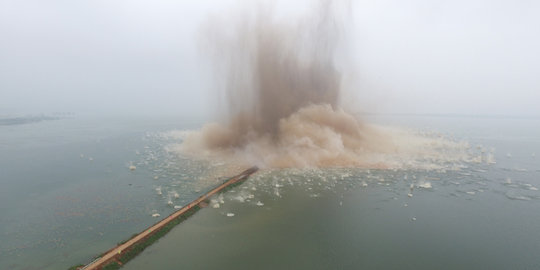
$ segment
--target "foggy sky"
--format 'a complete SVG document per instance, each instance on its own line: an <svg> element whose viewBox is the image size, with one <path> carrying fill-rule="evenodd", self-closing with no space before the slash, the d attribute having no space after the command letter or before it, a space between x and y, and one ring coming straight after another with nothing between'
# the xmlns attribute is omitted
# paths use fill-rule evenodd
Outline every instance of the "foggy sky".
<svg viewBox="0 0 540 270"><path fill-rule="evenodd" d="M67 111L79 113L168 114L206 116L213 105L209 96L212 78L209 60L199 48L200 26L211 14L227 14L238 1L169 1L165 0L139 1L0 0L0 114ZM354 84L349 86L357 99L347 105L359 111L382 113L426 113L540 115L540 16L540 4L536 1L474 1L385 0L381 1L353 1L350 47L354 48L353 56L355 69L346 75L353 77ZM298 1L292 6L284 2L275 7L281 13L300 13L304 5Z"/></svg>

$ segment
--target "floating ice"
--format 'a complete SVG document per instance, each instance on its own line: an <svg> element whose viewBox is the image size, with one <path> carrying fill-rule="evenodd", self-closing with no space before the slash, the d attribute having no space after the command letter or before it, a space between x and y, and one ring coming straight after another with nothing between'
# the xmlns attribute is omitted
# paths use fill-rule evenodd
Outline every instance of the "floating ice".
<svg viewBox="0 0 540 270"><path fill-rule="evenodd" d="M174 208L175 209L180 209L183 207L179 205L175 205Z"/></svg>
<svg viewBox="0 0 540 270"><path fill-rule="evenodd" d="M232 217L236 214L232 213L227 213L227 215L226 213L227 217Z"/></svg>
<svg viewBox="0 0 540 270"><path fill-rule="evenodd" d="M474 191L466 191L467 194L471 195L475 195L477 193Z"/></svg>
<svg viewBox="0 0 540 270"><path fill-rule="evenodd" d="M412 193L408 193L407 196L409 197L413 197L413 194Z"/></svg>
<svg viewBox="0 0 540 270"><path fill-rule="evenodd" d="M361 181L363 182L361 183L362 187L367 187L368 185L365 181Z"/></svg>
<svg viewBox="0 0 540 270"><path fill-rule="evenodd" d="M132 171L136 169L136 166L132 165L130 165L129 167L130 171L131 169Z"/></svg>
<svg viewBox="0 0 540 270"><path fill-rule="evenodd" d="M259 201L255 204L258 206L262 206L265 204L263 203L260 201Z"/></svg>
<svg viewBox="0 0 540 270"><path fill-rule="evenodd" d="M220 208L220 204L219 203L215 203L211 206L216 209L219 208Z"/></svg>
<svg viewBox="0 0 540 270"><path fill-rule="evenodd" d="M160 217L160 214L156 213L152 214L152 217Z"/></svg>
<svg viewBox="0 0 540 270"><path fill-rule="evenodd" d="M418 185L419 188L430 189L432 188L432 186L430 182L426 181L427 182L420 182Z"/></svg>

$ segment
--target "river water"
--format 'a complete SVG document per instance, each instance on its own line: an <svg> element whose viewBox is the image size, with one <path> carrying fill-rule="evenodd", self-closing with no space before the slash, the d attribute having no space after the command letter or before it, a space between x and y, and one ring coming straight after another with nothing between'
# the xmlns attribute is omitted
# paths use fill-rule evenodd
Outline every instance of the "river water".
<svg viewBox="0 0 540 270"><path fill-rule="evenodd" d="M383 124L406 126L422 130L434 130L468 142L474 148L494 149L496 164L472 163L458 170L411 170L309 169L261 170L241 186L213 200L210 206L172 230L169 234L126 265L125 269L339 269L540 269L540 156L540 118L488 118L425 116L370 116L370 121ZM185 159L166 151L167 145L175 141L166 131L196 128L201 124L174 118L104 119L72 117L63 119L0 127L0 269L64 269L74 264L85 262L146 227L163 217L199 195L219 181L221 164Z"/></svg>

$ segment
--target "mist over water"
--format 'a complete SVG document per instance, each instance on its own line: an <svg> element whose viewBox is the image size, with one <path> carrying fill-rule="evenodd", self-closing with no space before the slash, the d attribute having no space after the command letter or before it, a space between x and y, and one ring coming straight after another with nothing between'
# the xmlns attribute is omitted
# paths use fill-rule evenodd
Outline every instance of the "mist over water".
<svg viewBox="0 0 540 270"><path fill-rule="evenodd" d="M234 163L257 165L261 167L362 167L373 168L430 167L435 163L460 162L470 159L466 151L468 147L467 143L453 141L440 137L426 137L415 132L377 126L366 123L340 105L340 98L343 93L343 74L349 74L347 59L351 52L347 48L347 2L319 1L304 17L293 20L279 20L271 13L263 13L261 9L234 18L238 21L212 19L203 28L209 50L216 68L217 84L215 96L219 97L223 105L221 122L207 124L201 130L183 133L183 143L175 148L180 153L191 156L218 158Z"/></svg>

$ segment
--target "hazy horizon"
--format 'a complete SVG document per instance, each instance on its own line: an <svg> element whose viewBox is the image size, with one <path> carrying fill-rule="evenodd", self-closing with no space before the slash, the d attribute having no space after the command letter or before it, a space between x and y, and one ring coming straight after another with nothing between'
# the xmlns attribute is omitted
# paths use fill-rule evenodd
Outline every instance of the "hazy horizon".
<svg viewBox="0 0 540 270"><path fill-rule="evenodd" d="M77 1L0 1L0 114L33 114L57 112L73 112L79 114L107 114L172 115L210 119L215 103L210 97L213 77L210 60L200 48L200 27L211 15L232 15L237 3L249 5L250 1L200 1L196 2L144 1ZM421 0L405 3L394 0L373 2L353 1L351 12L351 38L348 42L354 53L350 56L355 68L348 77L352 82L347 90L355 99L347 99L347 106L358 112L393 114L435 114L474 115L540 116L540 109L536 104L540 98L540 52L540 38L535 33L540 20L536 15L540 9L540 3L521 1L456 1L448 3ZM291 4L279 0L274 6L276 13L284 19L304 11L305 1Z"/></svg>

